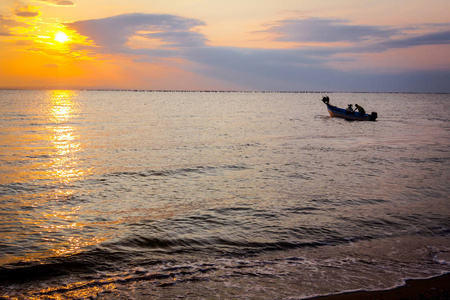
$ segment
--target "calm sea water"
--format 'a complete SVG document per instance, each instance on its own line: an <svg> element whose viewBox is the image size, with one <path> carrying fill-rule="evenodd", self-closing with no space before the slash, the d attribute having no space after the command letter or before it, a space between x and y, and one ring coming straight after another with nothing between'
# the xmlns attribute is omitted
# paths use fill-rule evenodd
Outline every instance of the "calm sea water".
<svg viewBox="0 0 450 300"><path fill-rule="evenodd" d="M371 290L388 288L401 284L403 279L432 277L450 271L450 201L449 196L450 152L450 95L412 94L329 94L332 104L344 107L349 103L362 105L368 113L378 111L377 122L352 122L329 117L319 93L200 93L109 91L27 91L3 90L0 96L0 296L7 297L54 299L95 297L99 299L148 298L264 298L269 299L300 298L360 289Z"/></svg>

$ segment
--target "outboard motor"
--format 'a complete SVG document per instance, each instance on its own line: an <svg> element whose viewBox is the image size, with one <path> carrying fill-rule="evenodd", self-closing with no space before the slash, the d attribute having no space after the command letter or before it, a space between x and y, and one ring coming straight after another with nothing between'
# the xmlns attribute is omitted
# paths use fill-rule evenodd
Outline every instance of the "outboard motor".
<svg viewBox="0 0 450 300"><path fill-rule="evenodd" d="M377 117L377 112L372 112L370 116L369 117L370 122L371 121L375 121Z"/></svg>

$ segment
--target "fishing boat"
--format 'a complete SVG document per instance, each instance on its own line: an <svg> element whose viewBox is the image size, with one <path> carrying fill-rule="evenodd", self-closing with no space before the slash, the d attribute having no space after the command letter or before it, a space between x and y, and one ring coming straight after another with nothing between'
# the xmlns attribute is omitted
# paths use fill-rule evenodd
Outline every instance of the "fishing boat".
<svg viewBox="0 0 450 300"><path fill-rule="evenodd" d="M338 117L343 118L348 120L367 121L375 121L377 117L377 113L373 111L370 115L368 114L361 114L360 112L352 111L334 106L329 103L329 97L325 96L322 100L327 106L328 111L331 117Z"/></svg>

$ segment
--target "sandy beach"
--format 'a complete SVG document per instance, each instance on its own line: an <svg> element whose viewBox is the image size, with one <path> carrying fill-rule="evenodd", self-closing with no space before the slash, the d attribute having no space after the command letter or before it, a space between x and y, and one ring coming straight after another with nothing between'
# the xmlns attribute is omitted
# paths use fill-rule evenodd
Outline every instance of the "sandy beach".
<svg viewBox="0 0 450 300"><path fill-rule="evenodd" d="M387 300L398 299L421 300L428 299L439 300L450 299L450 272L441 276L420 280L407 280L403 286L389 290L379 291L364 291L352 292L334 295L323 296L311 298L309 299L334 300Z"/></svg>

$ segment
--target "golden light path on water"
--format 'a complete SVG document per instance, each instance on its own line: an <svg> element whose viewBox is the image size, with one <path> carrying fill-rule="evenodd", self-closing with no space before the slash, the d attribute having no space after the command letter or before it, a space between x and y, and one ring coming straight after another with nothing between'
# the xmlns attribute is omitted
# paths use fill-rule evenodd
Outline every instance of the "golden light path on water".
<svg viewBox="0 0 450 300"><path fill-rule="evenodd" d="M69 90L54 90L41 93L43 97L38 100L26 105L26 114L17 121L16 125L5 130L5 143L10 146L6 148L4 155L6 163L0 170L9 175L2 177L0 183L6 185L10 184L20 187L28 182L32 182L35 188L20 195L13 193L0 197L5 203L5 209L4 222L12 223L11 230L0 234L0 238L5 241L22 240L26 242L19 245L21 250L6 258L0 258L0 263L12 263L20 261L34 261L49 257L67 255L76 253L84 247L100 243L103 239L85 232L86 221L82 221L84 207L77 201L73 201L77 195L76 188L76 182L83 180L91 173L91 169L84 167L80 165L80 154L85 150L77 121L80 107L78 100L78 92ZM30 163L16 163L24 160ZM10 163L15 163L15 167L10 167ZM40 251L31 250L38 247Z"/></svg>
<svg viewBox="0 0 450 300"><path fill-rule="evenodd" d="M79 108L76 100L77 92L70 90L55 90L49 91L48 104L48 123L51 124L48 128L50 132L49 139L52 144L52 159L48 168L46 177L51 179L55 184L59 184L60 188L56 189L51 197L60 202L74 196L75 190L71 187L71 183L83 179L90 173L90 169L83 169L79 164L79 154L83 149L81 138L76 129L71 123L77 115ZM73 230L77 231L77 236L64 235L65 242L61 244L53 249L54 254L58 256L75 253L83 247L99 243L103 239L91 238L87 239L78 234L86 224L77 221L82 206L78 205L73 206L64 204L55 206L59 208L45 213L44 218L48 220L41 225L43 229L51 232L60 231L69 232Z"/></svg>
<svg viewBox="0 0 450 300"><path fill-rule="evenodd" d="M71 90L52 90L43 93L39 100L24 104L26 113L17 121L17 125L8 128L4 131L5 143L8 147L4 156L7 162L14 162L24 160L31 162L22 166L18 162L14 168L0 165L0 171L9 175L0 178L0 184L22 186L30 182L35 188L19 195L15 194L0 196L0 201L7 203L3 223L11 223L11 230L0 233L0 239L15 246L17 250L15 254L0 259L0 265L28 263L42 265L51 264L55 257L69 257L79 253L108 239L108 234L99 235L95 228L98 224L88 205L83 201L79 201L80 195L84 196L90 191L80 187L83 183L94 171L83 157L86 146L78 118L82 112L83 106L80 102L79 92ZM64 293L68 297L82 299L92 297L106 290L115 290L116 284L112 281L107 280L98 286L82 279L57 288L39 287L26 293L26 299L61 299L60 293Z"/></svg>
<svg viewBox="0 0 450 300"><path fill-rule="evenodd" d="M77 94L73 91L50 91L50 106L49 123L54 124L49 128L51 131L50 139L53 145L53 150L55 154L51 163L52 167L48 172L49 176L60 182L67 183L84 177L84 170L78 167L77 154L83 147L79 141L80 137L75 132L74 128L70 125L69 121L73 118L76 111L76 105L73 101L73 97Z"/></svg>
<svg viewBox="0 0 450 300"><path fill-rule="evenodd" d="M55 90L48 92L47 103L47 119L48 139L52 146L49 150L52 159L46 167L46 173L45 178L59 187L50 195L45 195L59 204L52 207L56 208L45 212L39 226L54 246L51 250L53 256L63 256L75 254L84 248L101 243L105 238L82 233L87 223L79 220L83 210L82 205L74 205L66 200L76 197L76 190L70 187L77 181L85 179L91 173L92 169L80 167L79 154L85 149L77 127L73 125L80 109L77 99L78 92L70 90ZM69 290L74 289L74 291L69 292L70 296L77 298L87 298L106 289L111 290L116 287L113 283L107 283L102 287L75 288L80 286L89 285L89 282L74 282L65 287ZM46 288L37 293L52 294L52 289ZM53 239L52 235L58 237ZM64 205L64 201L69 202Z"/></svg>

